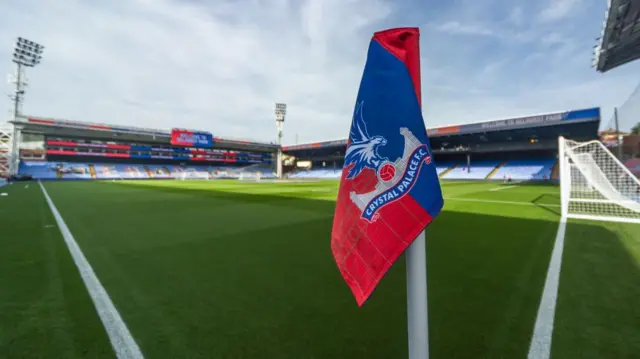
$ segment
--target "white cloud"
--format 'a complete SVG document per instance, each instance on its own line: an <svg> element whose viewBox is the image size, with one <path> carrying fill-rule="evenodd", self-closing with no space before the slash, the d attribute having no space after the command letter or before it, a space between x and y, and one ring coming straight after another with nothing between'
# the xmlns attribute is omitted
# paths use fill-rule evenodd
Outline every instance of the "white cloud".
<svg viewBox="0 0 640 359"><path fill-rule="evenodd" d="M509 13L507 20L510 23L518 26L523 24L525 19L523 8L519 6L515 6Z"/></svg>
<svg viewBox="0 0 640 359"><path fill-rule="evenodd" d="M465 23L461 23L457 21L450 21L438 25L435 27L437 31L453 34L470 35L492 35L494 32L487 27L475 24Z"/></svg>
<svg viewBox="0 0 640 359"><path fill-rule="evenodd" d="M555 32L552 32L541 36L540 41L545 44L551 45L556 44L563 44L570 40L568 38L560 34Z"/></svg>
<svg viewBox="0 0 640 359"><path fill-rule="evenodd" d="M270 140L275 137L273 102L280 101L289 103L288 133L299 132L302 138L331 129L340 128L345 135L349 127L344 115L349 112L356 94L362 65L372 30L367 28L389 14L390 8L382 2L369 0L341 1L224 1L211 4L167 1L126 1L90 2L81 1L41 2L30 0L10 5L0 16L0 40L5 50L10 50L15 36L23 36L46 45L42 65L28 71L32 82L26 97L25 112L37 115L81 120L164 128L178 126L211 130L214 134ZM10 53L0 53L2 61L10 58Z"/></svg>
<svg viewBox="0 0 640 359"><path fill-rule="evenodd" d="M580 4L582 0L549 0L547 6L543 8L539 15L539 20L543 22L557 21L572 15L576 10Z"/></svg>
<svg viewBox="0 0 640 359"><path fill-rule="evenodd" d="M605 106L605 116L634 88L638 64L631 64L604 76L589 68L592 38L600 32L601 12L576 15L575 23L592 24L593 31L576 32L554 22L539 23L504 6L512 2L504 0L470 1L469 7L433 9L418 5L410 12L395 11L399 5L391 0L219 0L215 1L185 0L38 1L26 0L5 3L0 14L0 68L11 71L11 49L16 36L23 36L46 45L43 64L27 72L31 82L26 95L25 112L39 116L158 128L184 127L212 131L215 135L266 140L276 139L272 104L282 101L289 105L284 142L307 141L346 137L371 33L384 28L420 24L438 24L422 26L424 114L429 127L588 106ZM542 18L555 19L568 14L570 7L557 5ZM506 9L501 22L492 17L498 8ZM526 6L520 13L532 13Z"/></svg>

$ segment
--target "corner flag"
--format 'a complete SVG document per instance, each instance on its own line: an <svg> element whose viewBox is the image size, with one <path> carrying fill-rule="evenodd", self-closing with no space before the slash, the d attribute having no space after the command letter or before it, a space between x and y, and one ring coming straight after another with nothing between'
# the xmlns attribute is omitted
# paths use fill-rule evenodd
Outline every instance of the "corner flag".
<svg viewBox="0 0 640 359"><path fill-rule="evenodd" d="M353 293L358 305L362 306L391 266L439 213L443 205L443 198L421 111L419 28L398 28L375 33L371 41L353 116L332 229L331 248L341 274ZM412 264L412 268L426 267L423 253L419 264ZM426 292L426 275L423 275L423 288ZM423 297L425 310L426 320L426 298Z"/></svg>

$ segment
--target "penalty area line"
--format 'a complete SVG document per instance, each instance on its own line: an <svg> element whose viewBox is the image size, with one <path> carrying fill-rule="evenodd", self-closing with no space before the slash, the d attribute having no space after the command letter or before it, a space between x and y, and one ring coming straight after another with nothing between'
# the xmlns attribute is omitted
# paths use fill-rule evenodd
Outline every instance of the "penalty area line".
<svg viewBox="0 0 640 359"><path fill-rule="evenodd" d="M38 182L44 196L55 219L66 244L75 263L81 277L92 300L109 338L114 351L118 359L143 359L144 357L139 347L132 336L122 318L114 305L105 289L100 282L95 273L60 214L41 182Z"/></svg>
<svg viewBox="0 0 640 359"><path fill-rule="evenodd" d="M544 287L538 311L528 355L528 359L550 359L553 330L559 283L567 222L566 218L561 218L558 228Z"/></svg>

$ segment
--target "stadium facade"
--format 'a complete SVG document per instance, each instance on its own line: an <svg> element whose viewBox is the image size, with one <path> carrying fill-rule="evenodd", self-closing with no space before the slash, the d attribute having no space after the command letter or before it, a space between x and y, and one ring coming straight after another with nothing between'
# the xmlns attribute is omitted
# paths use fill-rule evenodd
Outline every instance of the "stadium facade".
<svg viewBox="0 0 640 359"><path fill-rule="evenodd" d="M522 180L549 180L557 178L557 169L558 137L563 136L581 141L597 139L600 122L600 108L567 111L461 125L449 126L427 129L439 174L442 179L473 180L507 179ZM347 143L346 138L341 140L307 143L283 147L283 153L296 162L302 162L310 168L301 171L293 164L288 168L294 172L290 177L315 177L334 178L340 175Z"/></svg>
<svg viewBox="0 0 640 359"><path fill-rule="evenodd" d="M594 53L593 64L596 70L603 73L623 65L631 62L640 58L640 0L609 0L602 28L602 32L594 49Z"/></svg>
<svg viewBox="0 0 640 359"><path fill-rule="evenodd" d="M285 146L269 143L218 137L206 132L175 129L171 131L34 117L21 117L14 121L19 159L15 164L19 178L54 179L153 179L274 178L277 153L281 150L289 163L287 177L339 178L348 141L344 139ZM507 119L427 129L440 176L444 179L482 179L551 180L557 178L557 137L562 136L579 140L597 139L600 122L600 108L590 108ZM180 143L175 139L176 131L185 131L190 134L200 135L206 140L201 144ZM296 165L304 162L309 164L303 171Z"/></svg>
<svg viewBox="0 0 640 359"><path fill-rule="evenodd" d="M207 132L176 129L170 131L43 118L21 117L13 122L15 129L14 138L19 159L15 164L19 178L56 179L87 179L212 178L252 176L274 177L271 168L279 147L275 144L216 137ZM184 138L200 138L203 143L184 142Z"/></svg>

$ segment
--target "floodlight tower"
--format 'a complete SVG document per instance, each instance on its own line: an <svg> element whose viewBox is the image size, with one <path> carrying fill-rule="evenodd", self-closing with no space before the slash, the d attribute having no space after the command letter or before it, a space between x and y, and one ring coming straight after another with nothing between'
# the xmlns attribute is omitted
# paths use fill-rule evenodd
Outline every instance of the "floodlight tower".
<svg viewBox="0 0 640 359"><path fill-rule="evenodd" d="M21 114L21 108L27 83L24 72L24 67L33 67L39 64L42 59L42 54L45 46L18 36L15 47L12 61L17 65L15 75L10 77L11 81L15 83L15 91L10 97L13 101L13 132L11 142L12 142L10 158L10 174L16 174L17 172L19 161L18 145L20 136L20 132L16 122Z"/></svg>
<svg viewBox="0 0 640 359"><path fill-rule="evenodd" d="M281 147L282 145L283 129L286 112L287 105L283 103L275 103L275 117L277 129L278 139L277 143L279 147L278 149L277 158L276 172L277 178L282 178L282 151Z"/></svg>

